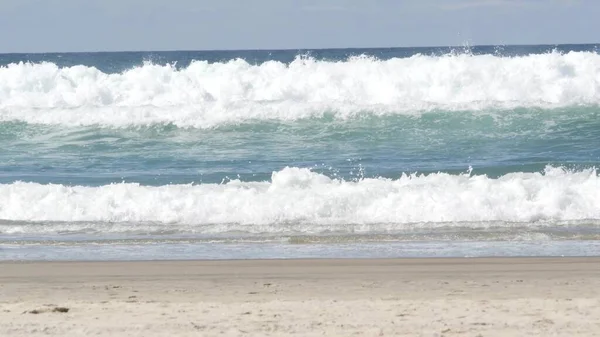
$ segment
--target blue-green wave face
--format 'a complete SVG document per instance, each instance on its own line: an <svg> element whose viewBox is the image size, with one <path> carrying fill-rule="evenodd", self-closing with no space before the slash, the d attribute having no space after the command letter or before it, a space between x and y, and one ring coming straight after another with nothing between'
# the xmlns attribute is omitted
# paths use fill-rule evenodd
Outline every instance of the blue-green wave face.
<svg viewBox="0 0 600 337"><path fill-rule="evenodd" d="M311 168L328 176L349 180L367 177L397 178L403 173L465 172L471 167L474 173L497 177L513 172L540 172L548 165L577 169L600 167L600 109L596 107L570 107L551 110L537 109L523 109L488 111L436 111L414 116L372 116L367 113L354 119L339 120L329 116L289 122L275 121L255 121L233 126L229 125L209 129L181 128L171 125L154 125L141 127L105 128L97 126L71 127L39 125L20 122L5 122L0 124L1 142L6 145L0 153L0 183L10 183L17 180L76 185L101 185L118 182L136 182L146 185L201 183L218 183L234 179L246 181L267 181L272 173L287 166Z"/></svg>
<svg viewBox="0 0 600 337"><path fill-rule="evenodd" d="M103 235L125 233L212 235L320 235L334 233L378 236L422 229L434 236L458 230L464 239L470 229L502 228L502 233L543 228L578 228L596 236L600 217L600 116L600 57L592 45L573 50L496 50L467 53L424 53L420 50L361 51L361 55L348 55L348 51L332 51L325 56L297 56L275 51L265 59L226 55L220 58L212 54L180 55L183 65L135 61L131 54L86 54L65 56L62 65L55 54L27 64L1 55L0 59L0 126L0 233L18 236L65 233Z"/></svg>

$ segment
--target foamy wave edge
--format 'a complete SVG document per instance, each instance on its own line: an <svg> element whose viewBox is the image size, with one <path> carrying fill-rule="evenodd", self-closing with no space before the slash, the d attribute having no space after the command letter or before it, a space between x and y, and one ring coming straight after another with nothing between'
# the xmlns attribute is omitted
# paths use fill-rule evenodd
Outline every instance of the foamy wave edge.
<svg viewBox="0 0 600 337"><path fill-rule="evenodd" d="M31 226L9 222L71 222L77 227L76 222L125 223L151 223L162 226L166 231L173 229L199 233L241 231L256 233L297 232L311 234L343 229L347 224L354 232L368 232L375 229L391 231L417 227L419 223L447 224L473 222L534 222L592 220L600 220L600 177L595 168L575 172L555 167L548 167L542 173L513 173L494 179L482 175L437 173L428 175L404 174L398 179L373 178L354 181L336 180L304 168L287 167L272 174L270 182L244 182L235 180L224 184L146 186L124 183L95 187L73 186L19 182L0 185L0 218L6 224L0 225L0 232L11 234L44 230L45 225ZM112 230L125 230L121 225Z"/></svg>
<svg viewBox="0 0 600 337"><path fill-rule="evenodd" d="M28 64L22 63L0 67L0 121L21 121L45 124L125 126L169 123L184 127L210 127L253 120L295 120L332 114L342 119L366 113L375 115L414 114L440 109L454 111L530 107L553 108L577 105L600 105L600 55L593 52L552 53L513 57L467 54L436 56L417 55L412 57L383 60L367 57L356 57L337 62L300 57L288 64L275 61L254 65L240 59L222 63L195 61L185 68L179 69L171 65L145 64L117 74L106 74L93 67L79 66L61 68L51 63Z"/></svg>

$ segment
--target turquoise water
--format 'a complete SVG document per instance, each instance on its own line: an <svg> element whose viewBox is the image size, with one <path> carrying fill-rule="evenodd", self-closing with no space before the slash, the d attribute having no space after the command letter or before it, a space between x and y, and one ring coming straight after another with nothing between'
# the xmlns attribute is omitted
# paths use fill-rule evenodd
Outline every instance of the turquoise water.
<svg viewBox="0 0 600 337"><path fill-rule="evenodd" d="M361 116L351 120L339 120L329 117L288 122L251 122L247 124L206 129L180 128L170 125L156 125L124 128L72 127L33 125L21 122L3 122L0 141L7 145L0 155L0 183L8 184L18 180L45 183L98 186L112 183L131 182L156 186L169 184L218 183L232 179L247 181L264 181L270 179L272 172L287 166L312 168L316 172L349 180L367 177L395 178L403 172L433 173L438 172L461 173L473 168L472 173L497 177L513 172L540 172L548 165L568 167L574 170L600 166L600 109L593 107L574 107L549 110L541 109L475 112L429 112L419 116Z"/></svg>
<svg viewBox="0 0 600 337"><path fill-rule="evenodd" d="M310 245L324 256L354 256L347 250L371 244L394 247L403 242L424 250L450 243L463 247L440 255L496 254L512 242L530 249L518 249L519 254L542 254L523 242L558 243L565 254L592 254L594 244L582 251L572 247L584 240L594 243L600 232L600 117L600 59L596 45L474 47L468 50L448 48L281 51L175 52L0 55L0 243L7 245L2 259L24 258L17 249L33 250L33 257L52 249L51 259L59 259L55 246L71 247L66 256L88 244L138 246L141 239L149 258L184 239L199 245L228 245L254 241L232 257L222 248L226 258L279 257L287 245ZM133 258L131 250L121 249L109 258ZM256 252L271 246L269 257Z"/></svg>

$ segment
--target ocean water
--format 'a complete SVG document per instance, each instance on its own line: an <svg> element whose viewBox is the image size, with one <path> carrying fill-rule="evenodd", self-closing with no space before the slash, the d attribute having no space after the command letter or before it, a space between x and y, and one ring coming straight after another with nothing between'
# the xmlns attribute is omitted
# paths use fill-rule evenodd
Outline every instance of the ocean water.
<svg viewBox="0 0 600 337"><path fill-rule="evenodd" d="M254 51L150 52L38 54L1 54L0 62L0 260L25 259L141 259L232 258L600 255L600 45L560 45L556 46L528 46Z"/></svg>

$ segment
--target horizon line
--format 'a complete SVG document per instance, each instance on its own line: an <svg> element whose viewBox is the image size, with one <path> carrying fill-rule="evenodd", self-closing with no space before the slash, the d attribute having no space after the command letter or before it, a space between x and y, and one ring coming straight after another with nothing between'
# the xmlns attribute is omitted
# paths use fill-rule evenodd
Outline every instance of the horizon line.
<svg viewBox="0 0 600 337"><path fill-rule="evenodd" d="M63 54L104 53L140 53L163 52L247 52L270 51L304 51L308 50L312 51L329 50L353 50L376 49L433 49L438 48L465 49L481 47L534 47L585 46L596 45L600 46L600 42L592 43L554 43L532 44L485 44L475 45L421 46L372 47L339 47L325 48L321 47L315 48L276 48L272 49L262 48L253 49L247 48L236 49L232 48L218 49L182 49L130 50L84 51L61 51L39 52L0 52L0 55L16 55Z"/></svg>

